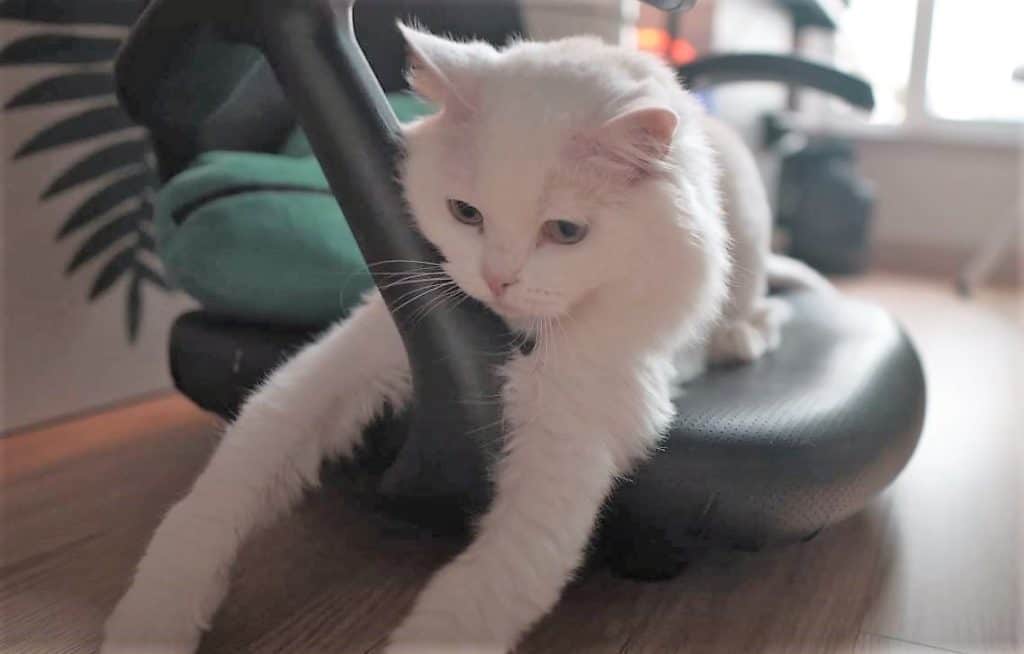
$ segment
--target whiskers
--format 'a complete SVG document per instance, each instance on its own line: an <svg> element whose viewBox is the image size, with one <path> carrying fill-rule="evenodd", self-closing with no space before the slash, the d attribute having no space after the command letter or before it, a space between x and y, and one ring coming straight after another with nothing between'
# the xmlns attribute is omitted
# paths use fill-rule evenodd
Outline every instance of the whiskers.
<svg viewBox="0 0 1024 654"><path fill-rule="evenodd" d="M510 342L497 352L502 358L524 352L523 350L535 337L531 330L520 330L512 332L513 336ZM531 348L531 352L536 345L535 339Z"/></svg>
<svg viewBox="0 0 1024 654"><path fill-rule="evenodd" d="M395 259L376 262L368 266L379 289L388 300L392 314L405 328L413 328L438 310L454 310L471 297L451 277L442 263L407 259ZM505 342L498 344L494 355L502 359L517 355L527 356L536 359L539 371L564 353L570 353L573 348L565 348L568 336L563 320L570 316L550 315L523 319ZM560 303L562 294L557 291L539 288L526 288L522 298L530 309L537 312L554 311Z"/></svg>
<svg viewBox="0 0 1024 654"><path fill-rule="evenodd" d="M443 307L454 308L469 298L444 269L442 263L415 260L395 259L376 262L368 266L381 292L389 297L392 314L407 326L412 328L433 312ZM404 286L411 288L395 296L390 290ZM400 270L386 270L387 265Z"/></svg>
<svg viewBox="0 0 1024 654"><path fill-rule="evenodd" d="M564 348L562 342L565 336L564 329L561 324L561 318L557 316L548 316L534 319L531 329L534 334L535 345L530 355L536 357L539 369L543 369L555 358L559 356Z"/></svg>
<svg viewBox="0 0 1024 654"><path fill-rule="evenodd" d="M414 260L394 259L375 262L367 266L378 287L382 291L395 286L416 284L416 283L450 278L444 269L442 263ZM394 270L385 269L386 266L394 267Z"/></svg>

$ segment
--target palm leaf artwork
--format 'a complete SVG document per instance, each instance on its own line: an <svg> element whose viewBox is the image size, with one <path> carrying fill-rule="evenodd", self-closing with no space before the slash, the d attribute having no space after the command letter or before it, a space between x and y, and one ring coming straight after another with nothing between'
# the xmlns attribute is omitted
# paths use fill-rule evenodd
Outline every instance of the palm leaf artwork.
<svg viewBox="0 0 1024 654"><path fill-rule="evenodd" d="M56 230L57 242L74 234L83 238L67 265L64 274L73 275L89 262L102 260L88 294L90 302L114 289L124 279L126 333L131 342L137 340L143 315L143 289L147 286L166 293L169 289L154 253L152 197L158 183L150 145L116 103L112 64L121 40L108 34L129 29L144 0L0 0L0 20L13 20L50 26L43 32L15 39L0 46L0 67L47 65L45 70L52 71L55 64L61 67L59 74L42 76L6 101L4 111L20 111L67 102L89 100L95 105L60 119L24 140L13 157L17 160L67 145L116 134L118 138L108 141L59 172L40 195L41 202L87 183L100 182L96 190L82 201ZM88 36L73 28L86 25L103 27L104 36Z"/></svg>

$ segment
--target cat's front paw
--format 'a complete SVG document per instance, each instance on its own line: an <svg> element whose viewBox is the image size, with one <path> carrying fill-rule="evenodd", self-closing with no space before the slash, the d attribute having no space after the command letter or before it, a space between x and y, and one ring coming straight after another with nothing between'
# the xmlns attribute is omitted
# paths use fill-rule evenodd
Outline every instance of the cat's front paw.
<svg viewBox="0 0 1024 654"><path fill-rule="evenodd" d="M143 597L130 590L117 606L105 625L103 643L99 654L191 654L197 649L202 629L193 616L180 605L176 610L173 602L161 602L159 596Z"/></svg>
<svg viewBox="0 0 1024 654"><path fill-rule="evenodd" d="M99 654L191 654L197 649L202 632L208 628L208 619L226 590L226 585L217 580L213 584L208 579L206 585L182 584L182 579L169 579L164 581L137 579L118 604L104 626L103 641Z"/></svg>
<svg viewBox="0 0 1024 654"><path fill-rule="evenodd" d="M464 645L456 644L427 644L415 641L394 641L387 646L382 654L507 654L505 647L480 644L468 644Z"/></svg>
<svg viewBox="0 0 1024 654"><path fill-rule="evenodd" d="M392 634L383 654L506 654L511 648L499 639L487 634L480 620L483 616L478 613L474 614L464 608L456 609L459 599L453 599L449 606L439 606L430 601L423 602L421 597L421 603ZM433 599L428 592L427 600Z"/></svg>

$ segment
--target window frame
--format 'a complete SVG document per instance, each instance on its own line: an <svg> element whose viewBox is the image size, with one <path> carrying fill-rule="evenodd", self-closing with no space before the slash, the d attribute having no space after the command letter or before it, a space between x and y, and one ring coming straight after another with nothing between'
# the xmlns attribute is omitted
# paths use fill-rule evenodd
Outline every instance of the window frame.
<svg viewBox="0 0 1024 654"><path fill-rule="evenodd" d="M906 112L901 123L883 124L855 121L828 110L819 113L821 130L872 140L917 140L931 142L961 142L1018 148L1024 144L1024 122L985 120L958 120L941 117L931 112L927 105L927 82L930 60L933 21L936 0L917 0L911 60L907 89Z"/></svg>

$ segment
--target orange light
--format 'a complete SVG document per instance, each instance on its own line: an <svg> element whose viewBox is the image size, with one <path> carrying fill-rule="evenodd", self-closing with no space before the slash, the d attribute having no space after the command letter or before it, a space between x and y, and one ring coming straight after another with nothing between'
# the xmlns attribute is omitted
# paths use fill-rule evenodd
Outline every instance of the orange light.
<svg viewBox="0 0 1024 654"><path fill-rule="evenodd" d="M665 30L656 28L641 28L637 30L637 41L639 49L661 55L667 50L669 41L669 35Z"/></svg>
<svg viewBox="0 0 1024 654"><path fill-rule="evenodd" d="M669 57L673 64L678 65L682 65L693 61L697 56L697 52L694 46L688 41L684 39L676 39L671 45L669 52Z"/></svg>
<svg viewBox="0 0 1024 654"><path fill-rule="evenodd" d="M651 52L667 59L676 66L688 63L697 58L697 52L694 46L687 40L682 38L671 40L667 30L656 28L638 28L637 33L637 44L640 50Z"/></svg>

